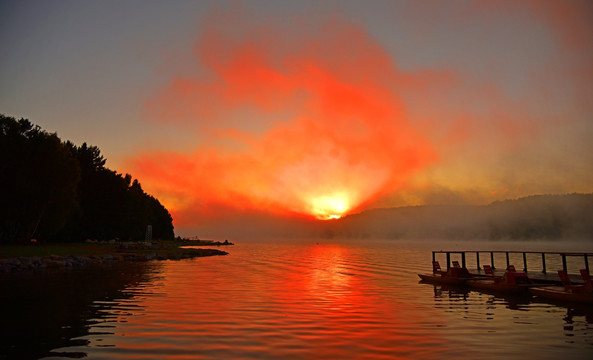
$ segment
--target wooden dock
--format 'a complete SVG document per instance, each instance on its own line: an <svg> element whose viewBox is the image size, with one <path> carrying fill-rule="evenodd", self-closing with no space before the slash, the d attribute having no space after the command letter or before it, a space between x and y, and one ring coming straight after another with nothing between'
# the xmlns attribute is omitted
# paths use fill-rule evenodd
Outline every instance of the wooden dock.
<svg viewBox="0 0 593 360"><path fill-rule="evenodd" d="M555 282L559 281L557 270L561 269L567 272L572 281L578 282L582 280L578 272L579 269L586 269L590 274L589 264L589 260L593 260L593 253L571 252L504 251L498 250L447 251L445 250L432 251L432 260L435 261L439 260L439 254L444 254L447 271L451 266L453 260L460 261L462 267L466 267L471 272L474 267L478 274L482 274L482 269L481 264L489 264L495 272L503 273L509 265L514 265L518 270L521 269L520 264L523 264L522 271L528 273L530 278L544 282Z"/></svg>

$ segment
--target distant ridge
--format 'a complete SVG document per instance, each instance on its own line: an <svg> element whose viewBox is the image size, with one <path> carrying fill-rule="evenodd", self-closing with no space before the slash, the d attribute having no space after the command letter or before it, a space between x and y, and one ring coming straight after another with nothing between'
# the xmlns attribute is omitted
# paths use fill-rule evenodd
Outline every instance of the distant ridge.
<svg viewBox="0 0 593 360"><path fill-rule="evenodd" d="M324 231L324 236L400 238L419 237L428 238L510 240L543 239L590 239L593 243L593 194L575 194L561 195L534 195L521 198L494 202L487 205L431 205L373 209L347 216L328 225Z"/></svg>

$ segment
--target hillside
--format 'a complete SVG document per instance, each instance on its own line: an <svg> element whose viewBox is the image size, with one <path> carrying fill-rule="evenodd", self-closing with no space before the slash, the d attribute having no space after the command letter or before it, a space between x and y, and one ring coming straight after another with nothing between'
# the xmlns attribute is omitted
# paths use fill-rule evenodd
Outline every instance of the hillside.
<svg viewBox="0 0 593 360"><path fill-rule="evenodd" d="M484 206L459 205L423 206L375 209L348 216L326 225L322 234L326 236L399 238L410 237L464 239L553 239L564 238L593 240L593 194L570 194L568 195L537 195L518 199L495 202Z"/></svg>

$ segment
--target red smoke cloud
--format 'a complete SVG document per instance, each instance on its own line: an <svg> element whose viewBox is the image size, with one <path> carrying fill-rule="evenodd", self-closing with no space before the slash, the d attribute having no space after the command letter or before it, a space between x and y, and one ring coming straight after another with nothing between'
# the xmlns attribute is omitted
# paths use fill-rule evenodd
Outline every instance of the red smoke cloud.
<svg viewBox="0 0 593 360"><path fill-rule="evenodd" d="M135 157L130 163L133 173L141 179L145 188L156 195L172 211L176 225L192 225L233 209L241 211L262 210L278 214L298 214L324 219L339 217L365 205L405 184L413 174L438 159L433 147L409 122L396 89L411 80L398 72L392 60L364 31L351 24L337 20L308 28L308 33L299 34L277 27L246 28L235 23L231 26L207 26L195 50L195 55L205 73L196 78L185 77L172 80L146 107L152 116L176 124L207 138L193 153L183 153L162 151L146 153Z"/></svg>

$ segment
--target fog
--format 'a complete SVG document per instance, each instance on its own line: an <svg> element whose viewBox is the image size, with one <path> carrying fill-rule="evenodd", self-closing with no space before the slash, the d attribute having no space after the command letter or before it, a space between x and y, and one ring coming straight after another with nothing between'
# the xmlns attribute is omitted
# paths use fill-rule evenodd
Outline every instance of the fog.
<svg viewBox="0 0 593 360"><path fill-rule="evenodd" d="M223 219L213 220L206 225L186 231L183 235L232 240L287 239L416 239L444 241L491 240L500 241L548 240L552 242L559 240L576 240L593 245L593 194L572 194L570 195L548 195L532 196L519 199L496 202L483 206L461 205L437 205L375 209L352 215L336 220L322 221L301 217L275 216L264 213L246 212L227 216Z"/></svg>

